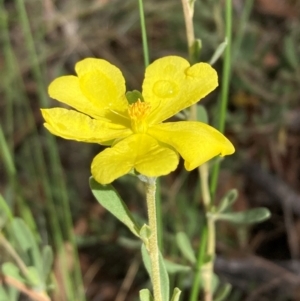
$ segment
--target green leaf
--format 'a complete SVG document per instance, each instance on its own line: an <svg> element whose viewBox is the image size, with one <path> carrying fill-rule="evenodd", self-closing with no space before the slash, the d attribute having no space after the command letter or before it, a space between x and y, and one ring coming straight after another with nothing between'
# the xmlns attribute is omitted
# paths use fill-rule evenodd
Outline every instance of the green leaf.
<svg viewBox="0 0 300 301"><path fill-rule="evenodd" d="M236 200L238 196L238 192L237 189L230 189L232 190L228 191L226 195L221 199L220 203L217 208L217 212L219 212L219 213L223 212L232 206Z"/></svg>
<svg viewBox="0 0 300 301"><path fill-rule="evenodd" d="M160 280L161 290L162 296L162 300L169 300L169 278L163 258L160 252L159 254L159 260ZM143 262L146 269L152 280L151 263L151 262L149 254L144 244L143 244L141 249Z"/></svg>
<svg viewBox="0 0 300 301"><path fill-rule="evenodd" d="M213 256L208 254L204 254L203 257L203 265L212 261L213 260Z"/></svg>
<svg viewBox="0 0 300 301"><path fill-rule="evenodd" d="M20 291L15 288L11 286L10 286L8 287L7 288L7 293L9 297L8 300L11 301L18 301L20 296Z"/></svg>
<svg viewBox="0 0 300 301"><path fill-rule="evenodd" d="M43 274L42 264L42 260L40 252L34 236L24 221L20 218L14 218L11 225L12 225L12 230L15 237L18 242L19 245L24 252L30 253L32 259L32 263L37 270L41 278Z"/></svg>
<svg viewBox="0 0 300 301"><path fill-rule="evenodd" d="M141 248L141 241L136 239L131 239L127 237L119 235L117 239L117 243L121 246L127 249L136 250Z"/></svg>
<svg viewBox="0 0 300 301"><path fill-rule="evenodd" d="M10 209L5 200L0 193L0 230L6 224L7 220L12 221L13 217L12 213L11 213Z"/></svg>
<svg viewBox="0 0 300 301"><path fill-rule="evenodd" d="M42 251L43 272L43 279L45 283L50 274L52 267L54 257L53 256L53 252L51 247L49 246L45 246Z"/></svg>
<svg viewBox="0 0 300 301"><path fill-rule="evenodd" d="M211 286L213 294L216 292L218 287L219 287L220 281L220 280L217 274L213 273L212 276L211 282Z"/></svg>
<svg viewBox="0 0 300 301"><path fill-rule="evenodd" d="M139 235L142 240L148 249L148 244L149 238L151 234L151 230L149 226L145 224L144 224L140 230Z"/></svg>
<svg viewBox="0 0 300 301"><path fill-rule="evenodd" d="M200 53L202 48L202 41L199 39L195 39L193 43L189 49L190 56L192 59L192 63L198 62L199 60ZM194 3L194 0L193 1Z"/></svg>
<svg viewBox="0 0 300 301"><path fill-rule="evenodd" d="M20 275L20 271L18 267L13 263L9 262L7 262L2 265L2 273L13 278L17 280L22 283L27 284L31 284L29 285L35 288L41 289L45 288L41 284L41 280L38 274L38 272L36 268L32 266L31 267L27 267L27 271L26 276L24 273L24 278Z"/></svg>
<svg viewBox="0 0 300 301"><path fill-rule="evenodd" d="M43 290L44 288L43 282L36 267L32 266L31 266L29 267L28 268L28 274L26 275L26 279L29 281L30 285L36 289Z"/></svg>
<svg viewBox="0 0 300 301"><path fill-rule="evenodd" d="M154 301L154 299L151 293L148 289L141 289L139 293L140 301Z"/></svg>
<svg viewBox="0 0 300 301"><path fill-rule="evenodd" d="M227 38L225 38L225 40L220 44L219 45L215 51L209 62L210 65L216 64L215 63L222 55L227 46L228 42L227 44Z"/></svg>
<svg viewBox="0 0 300 301"><path fill-rule="evenodd" d="M292 36L287 36L284 40L284 54L290 66L296 70L298 68L299 62L298 57L296 51L296 46Z"/></svg>
<svg viewBox="0 0 300 301"><path fill-rule="evenodd" d="M2 273L7 276L9 276L19 281L20 282L25 284L26 281L25 280L20 274L20 271L18 267L13 263L9 262L4 262L6 263L2 264Z"/></svg>
<svg viewBox="0 0 300 301"><path fill-rule="evenodd" d="M228 221L235 224L242 224L246 225L251 224L262 222L269 218L271 214L269 210L267 208L259 207L260 208L256 208L241 212L236 212L226 213L216 214L215 217L216 220L223 220Z"/></svg>
<svg viewBox="0 0 300 301"><path fill-rule="evenodd" d="M162 296L162 300L169 300L170 289L169 284L169 276L166 269L166 266L165 266L163 257L160 252L159 255L159 260L160 274L161 288Z"/></svg>
<svg viewBox="0 0 300 301"><path fill-rule="evenodd" d="M178 232L176 235L176 242L179 249L184 257L185 258L191 263L194 265L195 264L197 260L192 247L189 240L188 236L183 232Z"/></svg>
<svg viewBox="0 0 300 301"><path fill-rule="evenodd" d="M133 234L139 237L140 227L136 223L128 208L121 198L117 192L111 184L106 185L102 185L95 181L92 176L89 181L92 192L95 197L100 204L120 221L128 227Z"/></svg>
<svg viewBox="0 0 300 301"><path fill-rule="evenodd" d="M132 90L134 91L130 91L126 92L126 97L129 104L132 104L138 101L139 99L142 102L144 102L144 99L141 93L137 90Z"/></svg>
<svg viewBox="0 0 300 301"><path fill-rule="evenodd" d="M6 301L10 300L7 294L6 293L6 292L3 286L1 284L0 289L0 301Z"/></svg>
<svg viewBox="0 0 300 301"><path fill-rule="evenodd" d="M197 120L204 123L208 124L208 116L206 108L202 105L197 105Z"/></svg>
<svg viewBox="0 0 300 301"><path fill-rule="evenodd" d="M151 267L151 261L147 250L145 244L142 244L141 248L142 258L144 265L148 274L150 278L152 278Z"/></svg>
<svg viewBox="0 0 300 301"><path fill-rule="evenodd" d="M226 299L231 291L232 286L228 283L226 283L219 291L217 295L214 299L214 301L222 301Z"/></svg>
<svg viewBox="0 0 300 301"><path fill-rule="evenodd" d="M168 260L164 260L165 265L168 272L168 273L172 274L181 273L185 273L191 271L191 267L189 266L179 264L172 262Z"/></svg>
<svg viewBox="0 0 300 301"><path fill-rule="evenodd" d="M172 301L179 301L180 296L181 292L181 291L180 289L176 287L177 288L174 288L173 294L171 300Z"/></svg>

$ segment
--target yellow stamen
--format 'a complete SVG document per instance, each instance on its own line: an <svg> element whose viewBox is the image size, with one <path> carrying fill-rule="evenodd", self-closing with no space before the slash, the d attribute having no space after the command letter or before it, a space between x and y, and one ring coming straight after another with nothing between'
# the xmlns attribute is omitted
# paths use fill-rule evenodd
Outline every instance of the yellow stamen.
<svg viewBox="0 0 300 301"><path fill-rule="evenodd" d="M147 131L148 126L145 120L145 117L149 114L151 109L151 105L146 102L142 102L139 98L136 102L129 106L128 111L131 121L132 130L135 132L144 133Z"/></svg>

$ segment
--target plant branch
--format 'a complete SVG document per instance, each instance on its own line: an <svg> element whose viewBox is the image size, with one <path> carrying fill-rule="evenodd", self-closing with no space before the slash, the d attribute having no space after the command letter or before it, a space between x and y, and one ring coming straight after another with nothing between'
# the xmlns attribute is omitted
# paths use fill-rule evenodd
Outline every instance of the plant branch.
<svg viewBox="0 0 300 301"><path fill-rule="evenodd" d="M215 251L215 242L216 236L215 221L213 217L210 213L211 207L211 198L209 188L209 170L208 165L209 164L205 163L199 167L199 169L201 180L201 188L203 201L206 213L207 223L207 244L206 255L210 260L203 267L203 274L202 272L204 291L204 301L212 301L213 299L212 283L214 263Z"/></svg>
<svg viewBox="0 0 300 301"><path fill-rule="evenodd" d="M181 0L182 2L184 17L186 29L186 33L188 45L188 49L190 58L192 57L191 53L195 39L193 22L194 8L194 3L190 3L190 1L188 0Z"/></svg>
<svg viewBox="0 0 300 301"><path fill-rule="evenodd" d="M0 245L2 245L9 255L14 259L20 270L21 270L25 277L28 275L28 269L26 265L25 265L23 261L12 246L9 241L5 238L3 234L1 232L0 237Z"/></svg>
<svg viewBox="0 0 300 301"><path fill-rule="evenodd" d="M28 287L24 284L16 279L9 276L3 276L3 281L8 285L13 287L17 289L21 292L26 295L30 298L35 301L51 301L50 297L48 296L43 292L36 291Z"/></svg>

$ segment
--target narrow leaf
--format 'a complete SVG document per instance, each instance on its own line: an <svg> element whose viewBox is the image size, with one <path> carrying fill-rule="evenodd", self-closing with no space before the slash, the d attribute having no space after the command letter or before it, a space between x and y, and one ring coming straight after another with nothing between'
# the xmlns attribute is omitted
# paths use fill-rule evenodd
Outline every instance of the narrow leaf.
<svg viewBox="0 0 300 301"><path fill-rule="evenodd" d="M236 200L238 196L238 191L235 189L230 189L232 190L228 191L226 195L221 199L220 203L217 208L217 212L223 212L232 206Z"/></svg>
<svg viewBox="0 0 300 301"><path fill-rule="evenodd" d="M208 124L208 116L207 111L203 105L197 105L197 120L204 123Z"/></svg>
<svg viewBox="0 0 300 301"><path fill-rule="evenodd" d="M292 36L287 36L284 40L284 54L286 58L286 59L292 68L297 69L299 65L299 61L296 49L297 49L294 41Z"/></svg>
<svg viewBox="0 0 300 301"><path fill-rule="evenodd" d="M168 273L172 274L181 273L185 273L191 271L191 267L189 266L179 264L172 262L168 260L164 260L165 265L168 272Z"/></svg>
<svg viewBox="0 0 300 301"><path fill-rule="evenodd" d="M169 278L163 258L160 252L159 255L159 261L160 279L162 298L162 300L169 300ZM143 244L141 249L143 262L146 269L151 279L152 279L151 264L151 262L149 254L144 244Z"/></svg>
<svg viewBox="0 0 300 301"><path fill-rule="evenodd" d="M216 220L223 220L228 221L235 224L244 224L244 225L257 223L262 222L269 218L271 214L270 215L270 211L266 208L260 207L261 208L256 208L241 212L222 213L215 216Z"/></svg>
<svg viewBox="0 0 300 301"><path fill-rule="evenodd" d="M232 286L228 283L226 283L220 290L216 297L215 296L214 301L222 301L226 299L231 291Z"/></svg>
<svg viewBox="0 0 300 301"><path fill-rule="evenodd" d="M174 288L173 294L171 300L172 301L178 301L180 297L181 291L180 289L176 287L177 288Z"/></svg>
<svg viewBox="0 0 300 301"><path fill-rule="evenodd" d="M169 300L170 289L169 286L169 276L167 272L163 257L161 253L159 253L159 262L160 274L161 288L162 296L162 300Z"/></svg>
<svg viewBox="0 0 300 301"><path fill-rule="evenodd" d="M19 268L13 263L9 262L4 262L6 263L2 264L2 273L7 276L9 276L19 281L20 282L25 283L25 280L20 274Z"/></svg>
<svg viewBox="0 0 300 301"><path fill-rule="evenodd" d="M141 241L134 238L135 239L131 239L127 237L123 236L119 236L117 239L117 243L121 246L128 249L135 250L140 249L141 245Z"/></svg>
<svg viewBox="0 0 300 301"><path fill-rule="evenodd" d="M28 274L26 275L26 279L29 281L30 285L36 289L40 290L44 290L44 287L43 282L39 274L38 270L34 266L30 266L29 268L28 266Z"/></svg>
<svg viewBox="0 0 300 301"><path fill-rule="evenodd" d="M139 293L140 301L154 301L154 299L151 293L148 289L141 289Z"/></svg>
<svg viewBox="0 0 300 301"><path fill-rule="evenodd" d="M149 238L151 234L151 230L149 226L145 224L144 224L140 230L139 235L142 240L148 249L148 244Z"/></svg>
<svg viewBox="0 0 300 301"><path fill-rule="evenodd" d="M12 222L12 227L13 233L17 240L20 246L24 252L30 253L32 259L32 263L36 268L38 272L40 277L42 277L43 273L42 272L42 260L40 252L34 236L33 235L31 231L26 224L21 218L14 218Z"/></svg>
<svg viewBox="0 0 300 301"><path fill-rule="evenodd" d="M220 284L220 280L217 274L213 273L212 282L212 286L211 284L213 295L216 292Z"/></svg>
<svg viewBox="0 0 300 301"><path fill-rule="evenodd" d="M90 187L94 196L101 205L112 214L120 221L128 227L133 234L139 237L140 228L136 223L128 208L117 192L111 184L107 185L102 185L95 181L93 177L91 177L89 183L90 181Z"/></svg>
<svg viewBox="0 0 300 301"><path fill-rule="evenodd" d="M2 216L2 214L6 217L11 221L13 218L13 216L10 209L2 195L0 193L0 211Z"/></svg>
<svg viewBox="0 0 300 301"><path fill-rule="evenodd" d="M183 232L178 232L176 235L176 240L178 247L182 254L190 263L195 264L196 262L196 258L194 252L187 235Z"/></svg>
<svg viewBox="0 0 300 301"><path fill-rule="evenodd" d="M45 283L50 274L53 262L53 252L51 247L49 246L45 246L42 251L42 255L43 269L43 280Z"/></svg>
<svg viewBox="0 0 300 301"><path fill-rule="evenodd" d="M141 248L142 258L144 265L148 274L150 278L152 278L151 267L151 262L148 251L147 250L145 244L142 244Z"/></svg>
<svg viewBox="0 0 300 301"><path fill-rule="evenodd" d="M225 38L225 41L220 44L219 45L215 51L212 57L209 62L210 65L213 65L222 55L227 46L228 42L227 44L227 38Z"/></svg>
<svg viewBox="0 0 300 301"><path fill-rule="evenodd" d="M190 47L189 50L189 54L190 52L192 62L198 62L199 60L200 53L202 48L202 41L199 39L195 39L193 43ZM196 0L192 0L193 3Z"/></svg>

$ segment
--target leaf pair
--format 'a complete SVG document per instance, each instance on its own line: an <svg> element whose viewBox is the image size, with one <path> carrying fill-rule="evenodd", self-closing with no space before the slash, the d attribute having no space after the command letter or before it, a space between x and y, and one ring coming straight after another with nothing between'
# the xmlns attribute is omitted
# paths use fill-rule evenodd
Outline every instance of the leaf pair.
<svg viewBox="0 0 300 301"><path fill-rule="evenodd" d="M236 189L232 189L223 197L220 203L213 213L209 213L209 215L216 220L228 221L234 224L239 224L248 225L262 222L269 218L271 214L267 208L261 207L251 209L240 212L231 212L229 211L236 200L238 196L238 193Z"/></svg>

